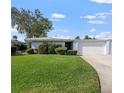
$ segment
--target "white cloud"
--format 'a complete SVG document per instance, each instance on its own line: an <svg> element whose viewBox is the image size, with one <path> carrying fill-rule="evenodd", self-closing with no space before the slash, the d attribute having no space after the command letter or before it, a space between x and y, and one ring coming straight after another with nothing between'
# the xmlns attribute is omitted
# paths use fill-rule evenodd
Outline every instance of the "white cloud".
<svg viewBox="0 0 124 93"><path fill-rule="evenodd" d="M107 11L109 12L99 12L93 15L80 16L80 18L83 18L88 20L88 23L95 24L106 24L108 22L105 22L105 20L107 17L112 15L112 11Z"/></svg>
<svg viewBox="0 0 124 93"><path fill-rule="evenodd" d="M69 30L67 29L63 29L63 32L69 32Z"/></svg>
<svg viewBox="0 0 124 93"><path fill-rule="evenodd" d="M97 29L94 28L90 29L90 32L95 32L96 30Z"/></svg>
<svg viewBox="0 0 124 93"><path fill-rule="evenodd" d="M103 15L99 15L98 17L97 15L97 18L102 19L106 19L107 16Z"/></svg>
<svg viewBox="0 0 124 93"><path fill-rule="evenodd" d="M49 19L52 21L61 21L59 19L51 18L53 19Z"/></svg>
<svg viewBox="0 0 124 93"><path fill-rule="evenodd" d="M87 15L83 17L84 16L80 16L80 18L84 18L89 20L94 19L105 19L113 13L110 11L108 12L100 12L93 15Z"/></svg>
<svg viewBox="0 0 124 93"><path fill-rule="evenodd" d="M64 19L66 16L63 14L58 13L54 13L50 16L53 18L58 19Z"/></svg>
<svg viewBox="0 0 124 93"><path fill-rule="evenodd" d="M97 37L95 38L104 39L111 39L112 37L112 36L111 32L102 32L94 37Z"/></svg>
<svg viewBox="0 0 124 93"><path fill-rule="evenodd" d="M90 0L90 1L102 4L111 4L112 2L112 0Z"/></svg>
<svg viewBox="0 0 124 93"><path fill-rule="evenodd" d="M102 12L96 13L96 16L108 16L112 14L112 11L108 11L110 12Z"/></svg>
<svg viewBox="0 0 124 93"><path fill-rule="evenodd" d="M13 26L15 27L11 27L11 32L16 33L18 32L16 28L17 28L17 25Z"/></svg>
<svg viewBox="0 0 124 93"><path fill-rule="evenodd" d="M72 37L67 35L62 35L58 34L50 37L56 38L67 39L72 39Z"/></svg>
<svg viewBox="0 0 124 93"><path fill-rule="evenodd" d="M12 28L11 29L11 38L13 36L17 36L17 37L19 41L23 41L24 42L25 37L26 39L26 34L25 33L21 34L16 30L16 27Z"/></svg>
<svg viewBox="0 0 124 93"><path fill-rule="evenodd" d="M70 32L70 30L66 29L57 29L59 30L55 29L51 31L55 32L59 32L63 33Z"/></svg>
<svg viewBox="0 0 124 93"><path fill-rule="evenodd" d="M107 15L95 14L97 15L90 15L84 16L84 18L89 20L96 19L106 19L107 17Z"/></svg>
<svg viewBox="0 0 124 93"><path fill-rule="evenodd" d="M80 18L83 18L83 16L80 16Z"/></svg>
<svg viewBox="0 0 124 93"><path fill-rule="evenodd" d="M88 15L86 16L84 16L84 18L89 19L96 19L96 16Z"/></svg>
<svg viewBox="0 0 124 93"><path fill-rule="evenodd" d="M16 30L16 28L11 28L11 32L15 33L19 31Z"/></svg>
<svg viewBox="0 0 124 93"><path fill-rule="evenodd" d="M88 23L93 24L106 24L106 22L99 20L91 20L89 21L88 22Z"/></svg>

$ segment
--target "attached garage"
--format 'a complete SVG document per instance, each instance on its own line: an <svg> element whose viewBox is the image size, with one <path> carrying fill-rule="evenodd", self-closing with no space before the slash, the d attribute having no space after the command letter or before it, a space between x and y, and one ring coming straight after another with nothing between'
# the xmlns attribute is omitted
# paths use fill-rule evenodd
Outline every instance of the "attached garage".
<svg viewBox="0 0 124 93"><path fill-rule="evenodd" d="M98 41L100 42L96 41L84 41L83 45L82 46L82 53L83 55L87 55L100 54L105 54L105 48L106 42L104 42Z"/></svg>
<svg viewBox="0 0 124 93"><path fill-rule="evenodd" d="M100 55L111 54L111 43L110 45L111 41L112 40L75 40L74 43L73 47L74 45L74 50L77 50L78 51L78 55Z"/></svg>

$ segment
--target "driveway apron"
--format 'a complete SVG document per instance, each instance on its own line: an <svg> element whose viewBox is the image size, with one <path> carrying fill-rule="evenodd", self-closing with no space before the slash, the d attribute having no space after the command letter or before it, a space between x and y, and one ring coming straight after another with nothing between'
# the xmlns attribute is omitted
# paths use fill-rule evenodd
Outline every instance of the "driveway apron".
<svg viewBox="0 0 124 93"><path fill-rule="evenodd" d="M113 56L109 55L85 55L80 57L83 58L85 60L94 67L97 72L100 79L101 89L101 93L112 93L112 58L111 57Z"/></svg>

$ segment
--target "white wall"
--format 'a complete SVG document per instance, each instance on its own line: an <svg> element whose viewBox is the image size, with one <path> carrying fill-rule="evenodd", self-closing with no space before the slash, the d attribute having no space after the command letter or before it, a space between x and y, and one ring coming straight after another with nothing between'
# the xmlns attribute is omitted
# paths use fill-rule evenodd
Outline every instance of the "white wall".
<svg viewBox="0 0 124 93"><path fill-rule="evenodd" d="M105 50L106 48L106 54L107 54L111 55L112 53L112 41L110 40L106 42Z"/></svg>
<svg viewBox="0 0 124 93"><path fill-rule="evenodd" d="M61 42L55 41L54 44L59 44L63 46L64 48L65 46L65 42Z"/></svg>
<svg viewBox="0 0 124 93"><path fill-rule="evenodd" d="M31 48L36 49L38 48L41 43L42 45L42 42L32 42L31 44Z"/></svg>
<svg viewBox="0 0 124 93"><path fill-rule="evenodd" d="M75 41L73 43L73 50L77 50L77 54L80 55L82 55L82 46L83 42L79 40Z"/></svg>

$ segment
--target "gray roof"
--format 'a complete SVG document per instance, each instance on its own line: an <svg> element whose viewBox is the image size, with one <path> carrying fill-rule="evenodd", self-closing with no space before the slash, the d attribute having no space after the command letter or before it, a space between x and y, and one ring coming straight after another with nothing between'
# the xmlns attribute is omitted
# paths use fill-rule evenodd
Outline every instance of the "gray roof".
<svg viewBox="0 0 124 93"><path fill-rule="evenodd" d="M73 39L67 39L59 38L47 37L44 37L40 38L26 38L25 41L73 41Z"/></svg>
<svg viewBox="0 0 124 93"><path fill-rule="evenodd" d="M101 42L112 41L112 39L93 39L85 40L82 39L78 40L73 40L76 42L77 41L90 42Z"/></svg>
<svg viewBox="0 0 124 93"><path fill-rule="evenodd" d="M57 38L49 37L43 37L39 38L26 38L25 41L30 42L35 41L33 42L44 41L61 41L59 42L65 41L63 42L67 41L65 42L73 41L78 42L76 41L80 42L82 41L85 42L100 42L113 41L110 39L98 39L92 40L94 39L90 40L92 39L88 40L78 39L80 40L74 39L68 39L64 38L66 39L61 38Z"/></svg>

